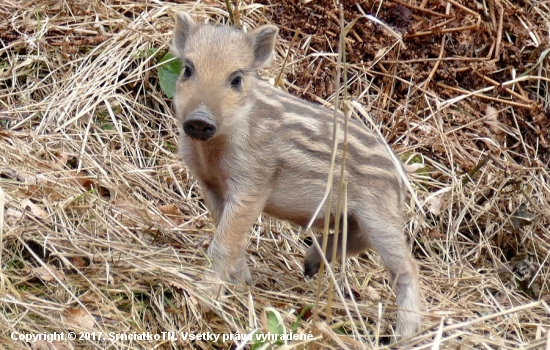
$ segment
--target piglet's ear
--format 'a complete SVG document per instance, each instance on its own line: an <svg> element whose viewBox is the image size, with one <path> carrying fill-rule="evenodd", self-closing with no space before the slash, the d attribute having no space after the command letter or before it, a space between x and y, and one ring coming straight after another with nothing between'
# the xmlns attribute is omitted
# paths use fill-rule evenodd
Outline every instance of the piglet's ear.
<svg viewBox="0 0 550 350"><path fill-rule="evenodd" d="M268 63L274 48L275 43L278 32L278 27L271 25L265 25L256 29L249 34L249 38L251 39L254 55L254 59L253 68L260 68L264 66Z"/></svg>
<svg viewBox="0 0 550 350"><path fill-rule="evenodd" d="M171 48L174 54L179 55L183 52L186 42L194 28L195 28L196 24L192 17L186 12L181 12L177 14L175 26Z"/></svg>

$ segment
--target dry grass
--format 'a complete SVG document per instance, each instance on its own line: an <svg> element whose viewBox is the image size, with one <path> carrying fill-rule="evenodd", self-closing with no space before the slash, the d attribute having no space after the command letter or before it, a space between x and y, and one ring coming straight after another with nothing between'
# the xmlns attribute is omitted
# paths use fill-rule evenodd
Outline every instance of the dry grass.
<svg viewBox="0 0 550 350"><path fill-rule="evenodd" d="M263 216L254 228L247 248L255 284L249 293L235 293L222 301L216 314L202 314L197 301L205 299L196 283L206 264L205 249L213 231L197 187L176 155L176 127L169 102L159 90L155 65L170 38L175 10L191 10L199 18L225 22L228 17L223 1L182 4L125 1L83 2L33 1L4 1L0 6L0 97L0 345L7 349L119 348L123 349L244 347L246 342L111 340L88 340L28 343L10 338L13 332L28 334L82 332L120 333L208 332L217 334L267 332L264 313L271 308L281 315L288 333L300 309L315 302L318 278L305 282L301 272L305 232ZM414 252L421 265L421 287L427 302L422 332L408 344L423 349L453 348L470 349L550 349L550 177L548 167L548 130L542 130L538 142L526 142L518 123L510 126L499 122L499 113L516 118L515 110L532 106L548 110L548 62L543 60L528 77L497 82L485 91L472 91L465 85L452 98L404 80L406 99L397 114L390 106L398 76L377 85L378 77L389 75L376 65L350 64L349 81L362 88L352 91L404 160L427 165L411 177L419 202L410 201L408 230L414 239ZM377 255L368 253L350 260L344 275L352 289L333 302L331 322L314 324L311 319L300 321L293 331L318 336L316 343L331 348L385 348L395 316L393 297ZM323 59L334 67L337 56L326 52L302 55L303 42L294 44L281 40L272 68L262 74L274 80L282 70L280 86L295 91L301 88L284 79ZM240 18L248 28L267 22L263 5L241 5ZM539 101L516 106L503 86L522 92L523 99L535 94ZM508 108L479 111L478 96L494 98ZM533 2L527 13L550 20L548 4ZM325 277L318 311L324 318L328 282ZM408 124L406 132L396 135L389 125L397 125L398 118ZM548 44L548 26L531 30ZM507 136L519 140L514 147L503 142ZM289 341L287 349L301 348L303 343ZM321 102L331 106L335 96L330 96ZM461 126L449 126L448 120L462 121ZM490 152L480 152L479 144L486 144ZM499 95L485 95L498 87ZM399 51L399 44L387 49Z"/></svg>

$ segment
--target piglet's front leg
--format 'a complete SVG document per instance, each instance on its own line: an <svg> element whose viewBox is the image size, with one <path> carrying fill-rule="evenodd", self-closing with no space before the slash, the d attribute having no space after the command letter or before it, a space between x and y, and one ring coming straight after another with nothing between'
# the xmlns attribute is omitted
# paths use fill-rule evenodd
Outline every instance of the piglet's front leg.
<svg viewBox="0 0 550 350"><path fill-rule="evenodd" d="M211 295L216 296L223 294L225 290L223 287L223 282L230 282L239 285L251 284L251 277L249 269L246 263L245 251L248 234L264 207L267 197L267 193L256 192L231 194L230 192L223 204L221 216L214 236L207 251L207 254L211 261L211 272L206 273L203 282Z"/></svg>

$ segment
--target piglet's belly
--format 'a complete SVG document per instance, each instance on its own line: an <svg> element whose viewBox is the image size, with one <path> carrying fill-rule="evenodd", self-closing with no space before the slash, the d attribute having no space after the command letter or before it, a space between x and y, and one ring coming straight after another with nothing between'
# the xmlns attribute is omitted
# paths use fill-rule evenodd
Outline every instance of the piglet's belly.
<svg viewBox="0 0 550 350"><path fill-rule="evenodd" d="M272 217L288 221L294 224L302 227L306 227L309 223L313 213L297 212L291 212L287 210L285 212L279 208L267 207L264 209L264 213L265 213Z"/></svg>
<svg viewBox="0 0 550 350"><path fill-rule="evenodd" d="M322 197L316 196L313 198L308 198L308 195L296 193L292 195L281 197L270 198L264 210L265 213L275 218L282 219L303 227L308 225L314 213L322 199ZM321 212L313 226L317 226L317 221L321 220L322 212Z"/></svg>

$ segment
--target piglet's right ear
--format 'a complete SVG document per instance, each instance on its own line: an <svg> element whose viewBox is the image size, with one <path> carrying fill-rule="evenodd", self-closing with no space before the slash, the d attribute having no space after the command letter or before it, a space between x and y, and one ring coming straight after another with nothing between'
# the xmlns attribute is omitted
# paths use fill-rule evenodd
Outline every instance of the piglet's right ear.
<svg viewBox="0 0 550 350"><path fill-rule="evenodd" d="M265 25L256 29L249 34L248 35L251 40L254 56L253 68L261 68L267 64L272 54L275 44L276 39L278 32L278 27L271 25Z"/></svg>
<svg viewBox="0 0 550 350"><path fill-rule="evenodd" d="M192 17L186 12L181 12L177 14L171 49L175 55L181 55L184 49L187 40L196 25L196 24Z"/></svg>

